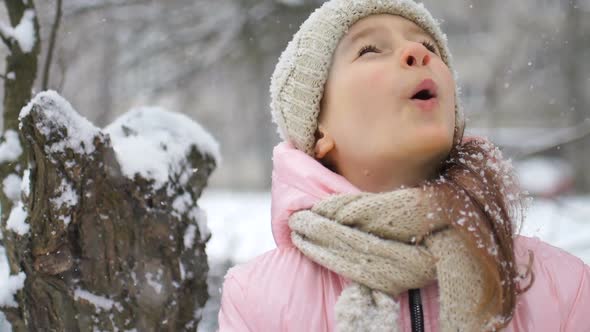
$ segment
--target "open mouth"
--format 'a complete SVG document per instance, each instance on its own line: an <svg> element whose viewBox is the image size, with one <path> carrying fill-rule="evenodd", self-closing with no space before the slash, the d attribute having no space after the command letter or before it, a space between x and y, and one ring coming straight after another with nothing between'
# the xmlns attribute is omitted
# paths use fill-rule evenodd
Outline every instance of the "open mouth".
<svg viewBox="0 0 590 332"><path fill-rule="evenodd" d="M422 89L424 90L421 90L413 96L412 97L411 99L428 100L436 97L436 94L426 89Z"/></svg>
<svg viewBox="0 0 590 332"><path fill-rule="evenodd" d="M433 109L437 106L438 102L437 95L437 85L432 79L426 79L417 86L412 95L411 99L413 103L421 109L428 111Z"/></svg>
<svg viewBox="0 0 590 332"><path fill-rule="evenodd" d="M426 100L432 99L437 97L437 92L438 88L435 82L431 79L425 79L415 88L413 93L411 99Z"/></svg>

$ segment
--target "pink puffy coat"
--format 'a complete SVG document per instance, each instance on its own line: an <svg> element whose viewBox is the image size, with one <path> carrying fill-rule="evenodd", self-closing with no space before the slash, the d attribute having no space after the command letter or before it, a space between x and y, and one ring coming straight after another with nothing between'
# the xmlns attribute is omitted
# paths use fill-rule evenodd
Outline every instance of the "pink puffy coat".
<svg viewBox="0 0 590 332"><path fill-rule="evenodd" d="M334 331L334 307L339 295L348 282L342 277L315 263L302 254L291 242L287 218L297 210L309 208L316 202L331 194L359 192L356 188L344 178L332 172L304 153L297 150L287 143L280 143L274 150L272 184L272 229L277 248L262 255L245 264L234 267L227 273L223 287L219 323L220 331L295 331ZM506 331L516 331L555 332L559 331L578 332L590 331L590 268L579 259L562 250L547 244L535 238L517 236L515 240L515 251L518 264L526 264L528 260L528 249L534 252L533 270L535 277L534 285L525 293L519 297L515 314ZM439 331L438 317L439 313L437 283L421 289L425 331ZM410 312L407 292L399 296L400 312L398 321L401 331L411 332Z"/></svg>

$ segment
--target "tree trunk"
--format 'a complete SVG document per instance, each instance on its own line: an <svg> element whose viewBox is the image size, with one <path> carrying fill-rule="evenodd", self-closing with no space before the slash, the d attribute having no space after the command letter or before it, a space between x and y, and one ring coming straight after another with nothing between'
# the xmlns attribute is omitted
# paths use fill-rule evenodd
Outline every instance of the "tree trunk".
<svg viewBox="0 0 590 332"><path fill-rule="evenodd" d="M14 236L4 244L19 260L10 263L26 272L26 280L18 298L20 312L25 321L23 326L13 326L15 331L61 331L126 330L135 328L140 331L195 331L200 318L200 312L208 297L206 279L208 269L205 247L208 237L201 225L203 216L196 202L216 164L213 157L201 152L193 145L166 185L156 189L154 181L137 175L132 180L123 174L109 135L96 128L80 132L89 123L72 110L67 102L55 94L43 93L35 98L29 113L22 113L22 133L28 146L30 163L30 190L23 190L23 200L30 229L26 234ZM188 206L179 212L175 200L190 195ZM123 126L132 135L143 135ZM197 240L187 241L187 236Z"/></svg>
<svg viewBox="0 0 590 332"><path fill-rule="evenodd" d="M37 73L37 63L40 50L39 29L38 21L35 15L33 20L34 42L32 49L28 52L22 50L19 43L15 38L8 36L2 38L8 49L8 54L5 61L5 71L3 105L3 129L1 143L5 148L9 146L12 153L0 156L0 179L4 181L8 178L21 178L27 163L26 152L23 153L22 139L18 134L18 115L21 109L30 100ZM6 222L15 202L12 198L8 197L5 190L0 190L1 216L0 230L3 234L2 243L14 243L18 241L15 233L5 231ZM5 4L10 21L9 25L13 27L19 24L27 10L35 11L33 1L19 0L6 0ZM21 311L15 308L3 308L7 319L11 322L14 331L25 331L25 321ZM21 261L20 253L14 250L14 246L6 246L6 253L12 274L17 274L21 269L17 262ZM21 294L17 295L22 299Z"/></svg>
<svg viewBox="0 0 590 332"><path fill-rule="evenodd" d="M2 35L2 40L9 48L6 65L4 104L4 130L0 148L0 178L3 182L0 198L2 205L1 229L12 278L24 278L24 285L14 296L17 306L1 307L14 331L92 331L96 330L195 331L208 296L206 282L208 268L205 250L208 234L204 226L204 215L196 203L216 163L210 152L199 150L195 142L183 146L184 155L171 161L166 160L169 171L164 185L155 186L155 179L136 174L132 177L124 175L110 136L92 125L74 111L68 103L55 93L42 93L35 98L26 112L20 112L30 99L37 72L37 59L40 47L38 21L33 18L34 44L30 52L22 51L18 40L9 35ZM11 26L17 26L29 9L34 12L33 1L6 0ZM140 132L123 122L122 129L126 136L150 136L150 131ZM165 128L174 137L177 128ZM166 150L167 142L161 142L162 149ZM165 115L159 114L161 119L168 120Z"/></svg>

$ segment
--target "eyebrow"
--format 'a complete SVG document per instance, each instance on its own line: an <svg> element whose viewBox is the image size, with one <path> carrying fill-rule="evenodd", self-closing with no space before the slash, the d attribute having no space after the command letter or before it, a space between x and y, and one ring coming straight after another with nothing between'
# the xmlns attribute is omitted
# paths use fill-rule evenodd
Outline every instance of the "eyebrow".
<svg viewBox="0 0 590 332"><path fill-rule="evenodd" d="M345 50L349 49L356 41L365 37L375 32L382 31L384 27L380 26L368 26L354 33L349 35L347 34L344 40L343 41L342 49Z"/></svg>
<svg viewBox="0 0 590 332"><path fill-rule="evenodd" d="M435 39L426 31L417 25L413 24L412 24L409 29L408 31L410 34L421 35L430 39L434 41Z"/></svg>
<svg viewBox="0 0 590 332"><path fill-rule="evenodd" d="M364 38L369 35L376 32L381 32L386 28L381 25L372 25L361 29L355 33L346 35L342 42L342 50L345 51L349 49L358 40ZM435 39L427 32L417 25L413 24L409 26L408 32L409 34L418 35L426 37L430 40L435 41ZM438 45L436 48L438 49Z"/></svg>

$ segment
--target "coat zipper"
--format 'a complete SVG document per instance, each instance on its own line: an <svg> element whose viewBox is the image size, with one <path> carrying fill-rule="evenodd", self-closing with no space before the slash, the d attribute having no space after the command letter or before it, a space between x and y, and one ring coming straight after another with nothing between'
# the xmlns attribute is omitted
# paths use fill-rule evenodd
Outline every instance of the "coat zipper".
<svg viewBox="0 0 590 332"><path fill-rule="evenodd" d="M424 322L423 311L420 293L420 289L409 289L410 312L411 320L412 332L424 332Z"/></svg>

